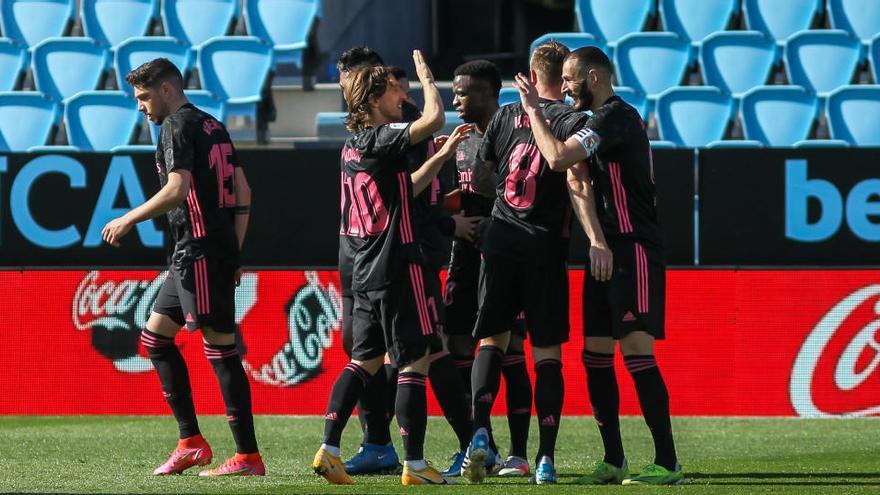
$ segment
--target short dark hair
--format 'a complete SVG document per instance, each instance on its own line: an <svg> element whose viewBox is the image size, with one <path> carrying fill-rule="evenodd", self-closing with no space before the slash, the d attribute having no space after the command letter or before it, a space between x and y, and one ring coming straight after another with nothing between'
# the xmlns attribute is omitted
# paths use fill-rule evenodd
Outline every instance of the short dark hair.
<svg viewBox="0 0 880 495"><path fill-rule="evenodd" d="M500 72L495 64L487 60L480 59L467 62L458 66L454 72L454 76L469 76L473 79L486 83L496 97L499 95L502 85L502 78Z"/></svg>
<svg viewBox="0 0 880 495"><path fill-rule="evenodd" d="M406 70L398 66L387 66L388 72L396 79L401 79L405 78L408 79L408 76Z"/></svg>
<svg viewBox="0 0 880 495"><path fill-rule="evenodd" d="M572 59L576 61L578 65L578 70L581 74L590 69L600 69L606 71L609 75L613 73L614 69L612 63L606 54L599 48L592 46L588 46L574 50L566 57L566 61Z"/></svg>
<svg viewBox="0 0 880 495"><path fill-rule="evenodd" d="M364 46L359 46L351 48L343 53L339 58L336 65L338 71L352 71L361 68L366 67L383 66L384 62L380 55L374 49Z"/></svg>
<svg viewBox="0 0 880 495"><path fill-rule="evenodd" d="M157 58L143 64L127 74L125 79L127 83L133 87L153 88L164 82L169 82L179 89L183 89L183 78L181 72L171 61L166 58Z"/></svg>
<svg viewBox="0 0 880 495"><path fill-rule="evenodd" d="M562 77L562 68L565 58L569 55L570 51L566 46L555 41L549 41L538 46L532 53L530 60L530 69L536 72L540 81L545 84L552 84L561 83Z"/></svg>

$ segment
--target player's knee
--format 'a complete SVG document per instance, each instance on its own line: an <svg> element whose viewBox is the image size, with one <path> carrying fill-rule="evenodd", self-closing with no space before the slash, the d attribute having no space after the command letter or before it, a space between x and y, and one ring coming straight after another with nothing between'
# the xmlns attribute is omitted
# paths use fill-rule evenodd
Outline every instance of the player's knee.
<svg viewBox="0 0 880 495"><path fill-rule="evenodd" d="M173 338L182 326L175 322L168 316L160 313L152 312L146 324L146 329L155 334L166 337Z"/></svg>
<svg viewBox="0 0 880 495"><path fill-rule="evenodd" d="M426 355L402 367L400 370L401 373L417 373L427 375L430 367L431 359L430 355L426 354Z"/></svg>
<svg viewBox="0 0 880 495"><path fill-rule="evenodd" d="M496 347L500 349L505 353L510 340L510 332L504 332L504 333L483 338L480 342L481 347L491 346Z"/></svg>
<svg viewBox="0 0 880 495"><path fill-rule="evenodd" d="M545 360L557 360L561 361L561 346L555 345L556 346L541 347L533 346L533 357L535 362L539 362Z"/></svg>
<svg viewBox="0 0 880 495"><path fill-rule="evenodd" d="M351 360L351 362L357 365L361 368L367 371L370 375L374 375L384 364L384 355L366 360Z"/></svg>
<svg viewBox="0 0 880 495"><path fill-rule="evenodd" d="M621 351L624 356L631 355L654 355L654 337L644 331L635 331L628 334L620 340Z"/></svg>
<svg viewBox="0 0 880 495"><path fill-rule="evenodd" d="M223 346L235 344L235 335L233 332L227 333L216 332L212 327L202 327L201 330L204 343L212 345L221 345Z"/></svg>
<svg viewBox="0 0 880 495"><path fill-rule="evenodd" d="M614 339L610 337L586 337L584 346L585 350L596 353L609 354L613 354L614 352L616 343Z"/></svg>
<svg viewBox="0 0 880 495"><path fill-rule="evenodd" d="M509 341L507 349L507 353L520 353L524 352L524 339L520 336L515 335L511 335L510 341Z"/></svg>

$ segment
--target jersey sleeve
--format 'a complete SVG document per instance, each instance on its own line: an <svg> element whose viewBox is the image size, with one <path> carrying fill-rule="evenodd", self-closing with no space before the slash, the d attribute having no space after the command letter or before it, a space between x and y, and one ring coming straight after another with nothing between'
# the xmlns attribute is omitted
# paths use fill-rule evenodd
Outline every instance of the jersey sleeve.
<svg viewBox="0 0 880 495"><path fill-rule="evenodd" d="M162 124L161 135L161 147L167 173L176 170L186 170L191 172L193 170L195 161L195 133L188 130L184 124L175 119L169 118Z"/></svg>
<svg viewBox="0 0 880 495"><path fill-rule="evenodd" d="M578 140L585 146L591 145L596 153L602 153L619 145L625 137L625 120L621 118L623 112L614 112L612 106L607 105L599 112L595 113L588 119L583 127L578 131L577 135L584 136Z"/></svg>

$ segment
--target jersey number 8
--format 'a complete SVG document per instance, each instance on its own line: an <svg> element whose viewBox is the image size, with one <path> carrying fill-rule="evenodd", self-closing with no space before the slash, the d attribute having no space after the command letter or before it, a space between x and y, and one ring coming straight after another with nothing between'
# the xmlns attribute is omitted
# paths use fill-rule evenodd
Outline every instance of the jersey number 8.
<svg viewBox="0 0 880 495"><path fill-rule="evenodd" d="M536 194L536 180L541 164L541 156L537 146L525 143L520 143L512 150L508 164L508 175L505 181L504 198L507 204L516 209L526 209L531 207L534 202Z"/></svg>

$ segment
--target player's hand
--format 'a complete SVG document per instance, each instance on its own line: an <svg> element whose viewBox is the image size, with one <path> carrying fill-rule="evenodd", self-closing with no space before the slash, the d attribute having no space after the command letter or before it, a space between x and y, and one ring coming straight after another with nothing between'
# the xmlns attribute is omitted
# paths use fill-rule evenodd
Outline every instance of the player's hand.
<svg viewBox="0 0 880 495"><path fill-rule="evenodd" d="M464 210L453 216L452 217L455 222L455 237L467 240L468 241L473 242L478 231L479 223L485 218L480 216L468 217L464 215Z"/></svg>
<svg viewBox="0 0 880 495"><path fill-rule="evenodd" d="M241 268L237 268L235 272L234 278L236 287L240 286L242 274L242 270Z"/></svg>
<svg viewBox="0 0 880 495"><path fill-rule="evenodd" d="M537 88L535 86L527 76L519 72L515 77L514 86L519 92L523 108L527 112L533 112L539 110L539 100Z"/></svg>
<svg viewBox="0 0 880 495"><path fill-rule="evenodd" d="M447 135L441 135L434 138L434 145L436 150L438 150L442 148L449 138L449 136Z"/></svg>
<svg viewBox="0 0 880 495"><path fill-rule="evenodd" d="M452 133L444 142L438 153L448 159L452 157L457 147L463 140L467 139L472 131L474 126L473 124L465 123L456 127Z"/></svg>
<svg viewBox="0 0 880 495"><path fill-rule="evenodd" d="M134 226L124 218L126 217L119 217L108 222L102 230L102 238L109 244L115 247L120 247L120 239L126 235L131 229Z"/></svg>
<svg viewBox="0 0 880 495"><path fill-rule="evenodd" d="M421 51L416 48L413 52L413 59L417 75L422 85L434 84L434 77L430 69L426 63L423 55Z"/></svg>
<svg viewBox="0 0 880 495"><path fill-rule="evenodd" d="M591 245L589 252L591 273L594 278L601 282L607 281L611 279L613 271L613 254L609 247L605 245Z"/></svg>

